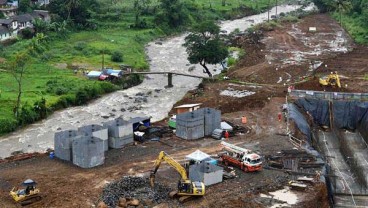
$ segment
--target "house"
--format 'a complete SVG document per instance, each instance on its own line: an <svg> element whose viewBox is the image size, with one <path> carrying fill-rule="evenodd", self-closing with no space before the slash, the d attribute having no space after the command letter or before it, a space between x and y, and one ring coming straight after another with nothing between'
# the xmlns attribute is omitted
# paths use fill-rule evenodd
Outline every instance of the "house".
<svg viewBox="0 0 368 208"><path fill-rule="evenodd" d="M0 26L0 41L5 40L11 38L11 34L12 34L10 30L6 27L2 26Z"/></svg>
<svg viewBox="0 0 368 208"><path fill-rule="evenodd" d="M16 1L12 3L8 3L8 1L6 0L0 0L0 12L1 12L5 15L3 16L10 17L16 15L17 9L18 9L17 4L18 6L18 1Z"/></svg>
<svg viewBox="0 0 368 208"><path fill-rule="evenodd" d="M189 104L181 105L173 108L176 109L176 113L178 114L186 112L191 112L196 110L200 108L202 104L203 103L199 103L195 104Z"/></svg>
<svg viewBox="0 0 368 208"><path fill-rule="evenodd" d="M45 6L49 4L50 2L50 0L31 0L33 4L36 4L40 6L44 6L45 4Z"/></svg>
<svg viewBox="0 0 368 208"><path fill-rule="evenodd" d="M29 15L31 15L35 18L40 18L41 20L49 22L51 19L51 18L48 11L44 10L35 10Z"/></svg>
<svg viewBox="0 0 368 208"><path fill-rule="evenodd" d="M12 19L0 19L0 23L1 27L0 32L0 39L1 41L6 40L10 38L16 37L17 33L18 23L16 20Z"/></svg>
<svg viewBox="0 0 368 208"><path fill-rule="evenodd" d="M44 21L50 21L50 16L48 12L49 11L39 10L34 10L32 13L28 14L24 14L10 17L6 19L0 19L0 25L2 26L0 30L0 41L3 41L7 39L16 37L19 31L26 28L33 28L33 21L37 18L38 18ZM3 0L0 0L0 9L2 4Z"/></svg>
<svg viewBox="0 0 368 208"><path fill-rule="evenodd" d="M21 14L23 15L19 15L12 18L12 19L17 21L18 23L18 30L21 30L25 28L33 28L33 26L32 22L34 19L34 17L32 15L28 14Z"/></svg>

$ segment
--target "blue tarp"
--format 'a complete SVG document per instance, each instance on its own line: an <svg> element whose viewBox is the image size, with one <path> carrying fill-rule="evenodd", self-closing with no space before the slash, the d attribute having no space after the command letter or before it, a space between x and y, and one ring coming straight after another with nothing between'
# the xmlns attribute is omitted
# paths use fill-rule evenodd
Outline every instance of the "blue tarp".
<svg viewBox="0 0 368 208"><path fill-rule="evenodd" d="M355 130L358 126L358 122L362 120L362 118L367 112L368 104L367 102L349 101L334 101L333 104L333 108L334 124L336 128L343 129Z"/></svg>
<svg viewBox="0 0 368 208"><path fill-rule="evenodd" d="M294 104L288 104L289 118L295 122L298 128L303 134L307 136L309 143L311 140L311 130L309 125L304 115L299 111L298 107Z"/></svg>
<svg viewBox="0 0 368 208"><path fill-rule="evenodd" d="M296 105L303 109L304 109L304 111L309 113L313 118L315 123L322 126L330 126L329 111L329 107L328 102L327 100L323 100L306 98L302 98L295 101Z"/></svg>

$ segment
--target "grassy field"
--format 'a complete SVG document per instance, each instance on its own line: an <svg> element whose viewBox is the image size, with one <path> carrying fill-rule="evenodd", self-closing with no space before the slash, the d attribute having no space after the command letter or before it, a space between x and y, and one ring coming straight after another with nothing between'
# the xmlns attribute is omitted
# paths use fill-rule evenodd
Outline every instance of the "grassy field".
<svg viewBox="0 0 368 208"><path fill-rule="evenodd" d="M39 57L27 66L27 72L25 73L23 85L23 92L21 100L22 105L28 104L32 106L35 101L45 98L47 107L52 106L60 100L63 95L54 91L50 90L50 81L60 80L64 83L73 83L67 94L72 97L80 89L84 89L92 87L96 85L96 81L92 81L85 78L81 75L75 75L71 69L73 65L81 66L87 70L99 70L102 66L102 55L104 52L104 58L105 66L117 68L119 64L125 64L130 65L137 69L147 70L149 66L146 57L144 50L145 44L157 38L165 36L167 32L153 26L152 16L142 16L148 21L151 26L147 29L133 29L129 27L134 23L133 4L133 0L118 0L116 4L111 5L106 3L111 1L103 0L99 0L110 6L109 10L117 10L121 11L121 16L118 21L98 20L99 27L97 30L87 31L71 32L66 40L62 39L58 39L50 40L47 44L47 50ZM221 19L239 16L239 5L245 5L259 11L265 9L268 4L268 0L251 1L252 0L226 0L226 5L222 7L222 0L187 0L198 7L202 14L214 19ZM4 123L9 122L16 123L13 111L16 102L17 92L17 84L11 74L1 71L0 88L1 92L0 103L0 125L5 125ZM4 48L1 53L0 57L6 60L18 51L25 47L27 41L19 40L14 44ZM117 50L123 54L123 63L113 63L110 59L111 53ZM152 0L152 6L158 5L158 0ZM0 134L3 133L0 127ZM67 68L59 66L68 66Z"/></svg>
<svg viewBox="0 0 368 208"><path fill-rule="evenodd" d="M360 17L355 17L346 15L342 15L342 24L343 26L357 43L362 44L368 44L368 27L363 24L365 24L362 19L358 18ZM340 21L339 17L339 13L336 12L331 15L337 20L335 21Z"/></svg>

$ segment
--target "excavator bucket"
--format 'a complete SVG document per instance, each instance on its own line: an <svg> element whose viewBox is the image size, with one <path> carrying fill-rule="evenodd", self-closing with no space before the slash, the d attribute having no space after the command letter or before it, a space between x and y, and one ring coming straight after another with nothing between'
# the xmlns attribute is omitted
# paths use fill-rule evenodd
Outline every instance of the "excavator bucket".
<svg viewBox="0 0 368 208"><path fill-rule="evenodd" d="M150 184L151 188L154 188L155 179L155 175L156 174L152 173L150 175Z"/></svg>

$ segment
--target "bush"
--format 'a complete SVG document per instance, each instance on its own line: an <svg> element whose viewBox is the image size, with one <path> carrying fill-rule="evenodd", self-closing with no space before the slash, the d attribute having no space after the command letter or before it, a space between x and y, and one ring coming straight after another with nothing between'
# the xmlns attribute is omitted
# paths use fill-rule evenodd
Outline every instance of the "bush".
<svg viewBox="0 0 368 208"><path fill-rule="evenodd" d="M34 34L32 30L30 28L26 28L20 31L20 33L22 38L26 39L30 39L32 38Z"/></svg>
<svg viewBox="0 0 368 208"><path fill-rule="evenodd" d="M75 104L78 105L82 105L87 103L89 99L88 93L83 89L81 89L77 91L75 98Z"/></svg>
<svg viewBox="0 0 368 208"><path fill-rule="evenodd" d="M86 42L82 41L79 42L78 41L74 47L74 49L79 50L77 51L81 51L87 48L87 46Z"/></svg>
<svg viewBox="0 0 368 208"><path fill-rule="evenodd" d="M232 57L228 58L228 66L231 66L235 64L236 63L236 59Z"/></svg>
<svg viewBox="0 0 368 208"><path fill-rule="evenodd" d="M8 119L8 118L6 119L0 119L0 134L8 133L13 131L17 128L18 124L17 126L17 120L13 119Z"/></svg>
<svg viewBox="0 0 368 208"><path fill-rule="evenodd" d="M35 112L33 107L26 103L26 104L22 106L21 110L19 111L18 122L20 126L27 125L25 124L30 124L38 120L39 120L39 115Z"/></svg>
<svg viewBox="0 0 368 208"><path fill-rule="evenodd" d="M119 51L114 51L111 56L111 61L116 62L123 62L123 54Z"/></svg>
<svg viewBox="0 0 368 208"><path fill-rule="evenodd" d="M108 82L99 82L100 87L103 92L105 93L109 93L114 91L118 89L118 87Z"/></svg>

